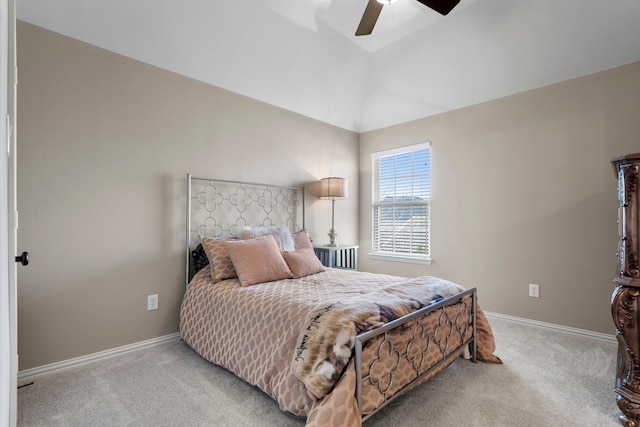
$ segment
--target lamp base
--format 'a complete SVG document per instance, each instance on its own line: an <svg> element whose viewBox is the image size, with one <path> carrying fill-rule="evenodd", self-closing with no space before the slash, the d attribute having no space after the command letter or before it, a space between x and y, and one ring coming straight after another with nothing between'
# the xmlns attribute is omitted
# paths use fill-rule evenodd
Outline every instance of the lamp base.
<svg viewBox="0 0 640 427"><path fill-rule="evenodd" d="M330 240L328 245L327 246L333 247L337 246L336 241L337 234L333 228L332 228L328 234Z"/></svg>

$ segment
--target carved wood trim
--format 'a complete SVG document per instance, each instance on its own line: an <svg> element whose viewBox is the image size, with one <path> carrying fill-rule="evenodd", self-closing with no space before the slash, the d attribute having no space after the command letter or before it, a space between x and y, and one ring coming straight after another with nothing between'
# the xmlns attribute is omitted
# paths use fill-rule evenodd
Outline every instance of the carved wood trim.
<svg viewBox="0 0 640 427"><path fill-rule="evenodd" d="M613 160L614 165L617 169L618 181L618 194L620 206L618 216L620 238L618 252L618 273L615 281L619 284L640 286L640 283L632 283L640 278L640 238L638 234L638 215L640 215L639 187L640 165L630 162L628 156ZM634 160L640 162L640 157Z"/></svg>
<svg viewBox="0 0 640 427"><path fill-rule="evenodd" d="M632 201L632 199L637 190L638 186L638 171L639 169L637 165L633 165L623 169L624 177L624 192L624 207L628 206Z"/></svg>
<svg viewBox="0 0 640 427"><path fill-rule="evenodd" d="M623 238L624 245L625 263L624 275L634 278L640 278L640 265L639 261L638 252L635 248L633 242L631 238Z"/></svg>
<svg viewBox="0 0 640 427"><path fill-rule="evenodd" d="M638 237L637 223L638 207L637 193L638 189L638 179L639 165L631 165L623 169L625 194L625 203L624 208L626 209L624 221L625 228L624 232L626 268L624 272L627 276L635 278L640 277L640 265L638 255L637 241Z"/></svg>
<svg viewBox="0 0 640 427"><path fill-rule="evenodd" d="M617 399L617 404L619 408L624 414L618 417L621 424L626 427L640 427L640 404L629 399L619 395Z"/></svg>
<svg viewBox="0 0 640 427"><path fill-rule="evenodd" d="M616 325L619 344L624 345L619 363L623 366L618 366L618 388L637 395L633 397L640 403L640 341L638 325L638 299L640 296L640 290L633 287L620 286L616 288L612 301L612 313L615 325Z"/></svg>
<svg viewBox="0 0 640 427"><path fill-rule="evenodd" d="M620 286L615 290L612 302L612 313L616 327L621 333L626 330L635 328L636 324L635 319L635 312L637 304L637 299L640 294L640 291L634 288L630 288Z"/></svg>
<svg viewBox="0 0 640 427"><path fill-rule="evenodd" d="M640 314L639 310L640 292L640 238L639 234L640 196L639 189L640 153L612 159L611 163L617 176L619 205L618 216L619 225L618 268L614 282L618 285L614 291L611 303L612 317L617 330L618 350L616 381L617 404L623 414L618 417L621 424L628 427L640 427Z"/></svg>

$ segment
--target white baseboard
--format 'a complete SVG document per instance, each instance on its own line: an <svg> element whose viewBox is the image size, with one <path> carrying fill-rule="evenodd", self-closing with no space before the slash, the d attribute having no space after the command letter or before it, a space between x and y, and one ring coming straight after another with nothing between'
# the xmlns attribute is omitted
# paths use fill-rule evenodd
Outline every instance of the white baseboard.
<svg viewBox="0 0 640 427"><path fill-rule="evenodd" d="M521 324L543 328L566 333L579 336L602 340L614 343L618 343L615 335L608 334L556 324L507 315L484 311L485 314L488 319L494 318Z"/></svg>
<svg viewBox="0 0 640 427"><path fill-rule="evenodd" d="M27 382L31 382L36 379L66 370L131 352L179 339L181 333L175 333L147 340L83 356L39 367L33 368L18 372L18 376L17 380L19 384Z"/></svg>

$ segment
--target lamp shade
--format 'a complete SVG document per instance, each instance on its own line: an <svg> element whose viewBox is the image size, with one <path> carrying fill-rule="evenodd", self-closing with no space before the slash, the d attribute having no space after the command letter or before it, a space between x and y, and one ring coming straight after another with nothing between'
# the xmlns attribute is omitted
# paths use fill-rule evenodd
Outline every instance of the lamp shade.
<svg viewBox="0 0 640 427"><path fill-rule="evenodd" d="M347 179L343 178L335 177L330 177L326 178L322 178L320 182L320 199L335 200L344 199L348 198Z"/></svg>

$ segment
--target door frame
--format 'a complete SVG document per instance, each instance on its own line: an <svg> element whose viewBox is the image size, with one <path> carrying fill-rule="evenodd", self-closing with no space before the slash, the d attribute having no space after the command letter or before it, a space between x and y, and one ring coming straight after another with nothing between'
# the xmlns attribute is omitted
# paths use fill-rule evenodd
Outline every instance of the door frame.
<svg viewBox="0 0 640 427"><path fill-rule="evenodd" d="M0 426L15 427L17 420L17 371L18 367L17 344L17 272L15 260L17 249L17 219L16 176L16 80L15 19L15 0L0 0L0 65L0 138L0 228L1 244L0 253L0 310L0 415Z"/></svg>

